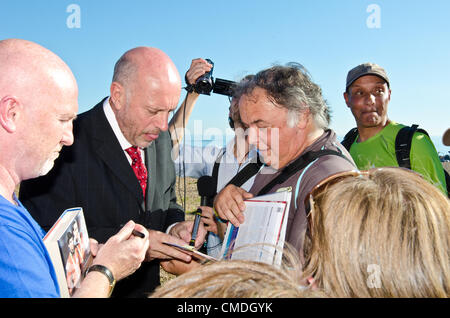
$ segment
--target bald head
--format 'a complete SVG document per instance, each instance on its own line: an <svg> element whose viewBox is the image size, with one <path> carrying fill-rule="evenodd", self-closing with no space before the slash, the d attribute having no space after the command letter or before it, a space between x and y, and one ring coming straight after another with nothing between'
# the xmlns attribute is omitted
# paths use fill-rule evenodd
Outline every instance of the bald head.
<svg viewBox="0 0 450 318"><path fill-rule="evenodd" d="M117 62L114 69L113 81L121 84L125 86L133 83L138 76L143 76L153 83L166 88L170 88L174 90L181 89L181 81L179 73L170 57L165 53L159 49L150 47L137 47L126 52Z"/></svg>
<svg viewBox="0 0 450 318"><path fill-rule="evenodd" d="M112 85L110 102L121 130L126 139L133 145L145 148L156 139L161 131L167 130L169 113L177 107L181 92L181 80L178 70L168 55L159 49L148 47L137 47L126 52L115 65Z"/></svg>
<svg viewBox="0 0 450 318"><path fill-rule="evenodd" d="M76 81L69 67L56 55L47 49L35 43L29 41L18 39L10 39L0 41L0 69L2 70L0 76L0 99L8 95L12 95L22 100L25 105L33 101L32 105L37 105L36 99L42 97L47 97L55 89L68 89L77 90L77 86Z"/></svg>
<svg viewBox="0 0 450 318"><path fill-rule="evenodd" d="M8 172L16 182L46 174L51 168L62 147L73 143L72 122L78 112L78 90L75 78L67 65L56 55L47 49L33 42L17 39L0 40L0 148L5 151L5 155L0 158L0 167Z"/></svg>

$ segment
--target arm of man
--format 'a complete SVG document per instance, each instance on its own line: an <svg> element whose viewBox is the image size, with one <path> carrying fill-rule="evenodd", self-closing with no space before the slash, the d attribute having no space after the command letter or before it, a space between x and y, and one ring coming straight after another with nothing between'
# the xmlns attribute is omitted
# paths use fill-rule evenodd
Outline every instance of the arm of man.
<svg viewBox="0 0 450 318"><path fill-rule="evenodd" d="M191 114L198 99L199 94L195 92L187 93L185 98L172 118L169 123L169 132L171 136L173 147L173 157L174 161L178 156L179 152L179 145L183 138L184 134L185 126L189 120Z"/></svg>
<svg viewBox="0 0 450 318"><path fill-rule="evenodd" d="M177 111L172 118L169 123L169 132L171 136L173 148L174 161L178 156L179 143L180 143L184 136L184 129L187 124L196 102L198 101L199 94L195 92L188 93L183 101ZM185 76L188 84L193 85L197 79L205 73L210 71L212 66L206 60L199 58L192 60L191 65Z"/></svg>
<svg viewBox="0 0 450 318"><path fill-rule="evenodd" d="M172 259L172 260L163 261L160 263L162 268L167 272L177 276L190 271L202 265L198 262L193 259L189 262L184 262L176 259Z"/></svg>
<svg viewBox="0 0 450 318"><path fill-rule="evenodd" d="M169 246L163 243L172 243L181 246L187 245L191 238L193 225L193 221L184 221L176 224L171 228L169 234L156 231L149 231L150 235L150 246L147 255L147 260L150 261L156 258L160 260L162 268L171 274L179 275L188 271L200 265L188 254L181 251L174 247ZM200 248L204 241L207 232L202 223L199 228L197 237L195 243L195 248Z"/></svg>
<svg viewBox="0 0 450 318"><path fill-rule="evenodd" d="M149 248L147 252L146 259L147 261L151 261L155 259L163 260L174 259L178 259L187 262L191 262L191 256L173 247L169 246L163 243L169 243L176 244L182 246L187 244L187 242L176 235L171 235L175 233L171 230L171 234L164 233L159 231L151 230L149 231L150 243ZM183 227L185 222L179 222L174 227L178 226Z"/></svg>

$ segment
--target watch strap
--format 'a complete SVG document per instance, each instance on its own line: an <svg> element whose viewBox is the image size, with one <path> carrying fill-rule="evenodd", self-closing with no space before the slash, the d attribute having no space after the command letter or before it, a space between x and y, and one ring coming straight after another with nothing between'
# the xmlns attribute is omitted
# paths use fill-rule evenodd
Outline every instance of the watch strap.
<svg viewBox="0 0 450 318"><path fill-rule="evenodd" d="M109 282L110 288L109 292L108 297L110 296L114 288L116 282L113 274L106 266L98 264L96 264L91 266L86 270L85 275L86 276L89 272L93 271L97 271L103 274L107 277Z"/></svg>

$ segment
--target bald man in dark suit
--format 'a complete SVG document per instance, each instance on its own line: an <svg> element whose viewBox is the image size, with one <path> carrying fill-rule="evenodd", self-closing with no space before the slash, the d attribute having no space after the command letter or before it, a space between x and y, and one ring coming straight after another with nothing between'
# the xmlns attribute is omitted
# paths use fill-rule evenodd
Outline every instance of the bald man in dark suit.
<svg viewBox="0 0 450 318"><path fill-rule="evenodd" d="M84 209L89 235L101 242L105 241L130 219L142 224L149 229L150 246L147 255L147 260L137 272L116 286L113 297L145 297L159 285L159 260L174 258L189 262L190 256L162 243L169 242L183 245L189 242L192 229L192 222L184 220L184 212L176 202L174 165L171 156L172 145L168 131L168 114L177 107L181 91L181 81L176 67L165 53L155 48L139 47L126 52L116 64L109 95L92 109L80 115L74 123L74 143L72 147L65 147L50 175L21 183L20 198L33 216L44 229L50 228L65 208L80 206ZM202 227L196 245L201 245L206 232Z"/></svg>

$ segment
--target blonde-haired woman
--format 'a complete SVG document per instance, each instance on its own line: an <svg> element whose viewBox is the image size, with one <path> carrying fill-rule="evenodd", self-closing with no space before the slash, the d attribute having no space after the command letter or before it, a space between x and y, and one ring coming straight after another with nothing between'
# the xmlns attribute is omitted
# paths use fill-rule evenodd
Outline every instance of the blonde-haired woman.
<svg viewBox="0 0 450 318"><path fill-rule="evenodd" d="M399 168L379 168L367 171L342 173L320 183L315 188L307 199L310 206L309 220L310 224L305 253L307 259L304 268L304 277L314 277L317 287L333 297L448 297L450 293L450 273L449 262L450 240L450 204L448 199L435 187L410 170Z"/></svg>
<svg viewBox="0 0 450 318"><path fill-rule="evenodd" d="M297 252L291 247L287 245L282 265L277 266L250 260L223 260L202 265L167 282L155 290L151 297L178 298L326 298L327 296L323 291L307 288L300 283L301 269Z"/></svg>

